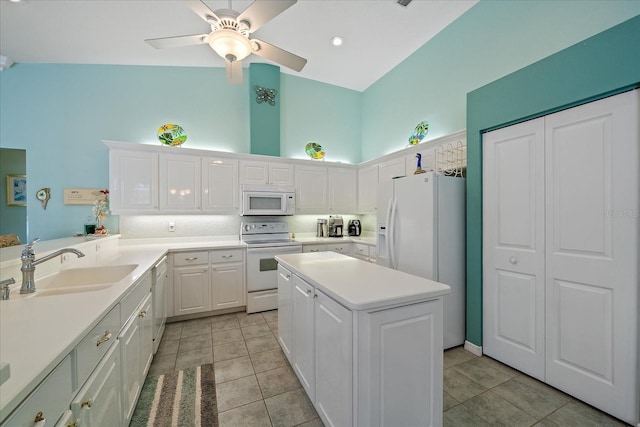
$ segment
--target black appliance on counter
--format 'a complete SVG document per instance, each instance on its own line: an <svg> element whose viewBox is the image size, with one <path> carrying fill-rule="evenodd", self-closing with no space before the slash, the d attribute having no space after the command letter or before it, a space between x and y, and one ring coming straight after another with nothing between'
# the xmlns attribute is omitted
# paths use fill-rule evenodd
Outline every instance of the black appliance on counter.
<svg viewBox="0 0 640 427"><path fill-rule="evenodd" d="M352 220L349 220L348 225L348 235L351 236L360 236L361 234L361 225L360 220L356 219Z"/></svg>

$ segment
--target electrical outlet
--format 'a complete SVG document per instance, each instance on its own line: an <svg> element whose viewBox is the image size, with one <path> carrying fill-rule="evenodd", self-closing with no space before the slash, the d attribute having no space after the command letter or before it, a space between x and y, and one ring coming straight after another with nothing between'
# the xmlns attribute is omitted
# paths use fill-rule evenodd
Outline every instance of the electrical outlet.
<svg viewBox="0 0 640 427"><path fill-rule="evenodd" d="M96 252L99 252L101 250L101 246L98 242L98 244L96 244L95 249Z"/></svg>
<svg viewBox="0 0 640 427"><path fill-rule="evenodd" d="M176 230L176 226L175 221L169 221L168 224L168 231L171 232L175 232Z"/></svg>

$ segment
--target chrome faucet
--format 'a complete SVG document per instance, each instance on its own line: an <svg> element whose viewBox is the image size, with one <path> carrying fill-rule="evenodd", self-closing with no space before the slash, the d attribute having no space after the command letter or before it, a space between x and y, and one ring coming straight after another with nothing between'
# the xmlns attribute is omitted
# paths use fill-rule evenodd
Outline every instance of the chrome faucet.
<svg viewBox="0 0 640 427"><path fill-rule="evenodd" d="M65 253L74 253L79 258L84 257L85 254L73 248L64 248L54 252L37 260L35 258L35 254L33 250L33 245L40 239L36 238L26 245L21 256L22 265L21 269L22 275L22 285L20 289L20 294L32 293L36 291L34 279L35 266Z"/></svg>
<svg viewBox="0 0 640 427"><path fill-rule="evenodd" d="M14 278L10 278L5 280L0 281L1 291L1 299L4 300L9 300L10 292L10 286L11 284L15 284L15 282Z"/></svg>

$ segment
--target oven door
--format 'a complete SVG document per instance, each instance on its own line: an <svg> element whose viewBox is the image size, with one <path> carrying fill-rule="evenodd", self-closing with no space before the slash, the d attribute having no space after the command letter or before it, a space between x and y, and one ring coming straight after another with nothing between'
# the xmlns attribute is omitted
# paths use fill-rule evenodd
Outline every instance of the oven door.
<svg viewBox="0 0 640 427"><path fill-rule="evenodd" d="M277 255L292 253L302 253L302 245L292 245L292 246L248 248L247 252L246 269L247 289L248 292L277 289L277 270L278 264L274 257Z"/></svg>

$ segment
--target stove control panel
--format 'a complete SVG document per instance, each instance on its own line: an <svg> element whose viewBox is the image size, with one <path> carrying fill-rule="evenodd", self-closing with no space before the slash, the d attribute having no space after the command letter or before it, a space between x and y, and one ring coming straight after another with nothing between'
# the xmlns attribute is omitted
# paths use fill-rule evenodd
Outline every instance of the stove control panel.
<svg viewBox="0 0 640 427"><path fill-rule="evenodd" d="M241 223L241 235L260 234L286 233L288 234L289 230L288 223L284 222L260 222L258 223Z"/></svg>

